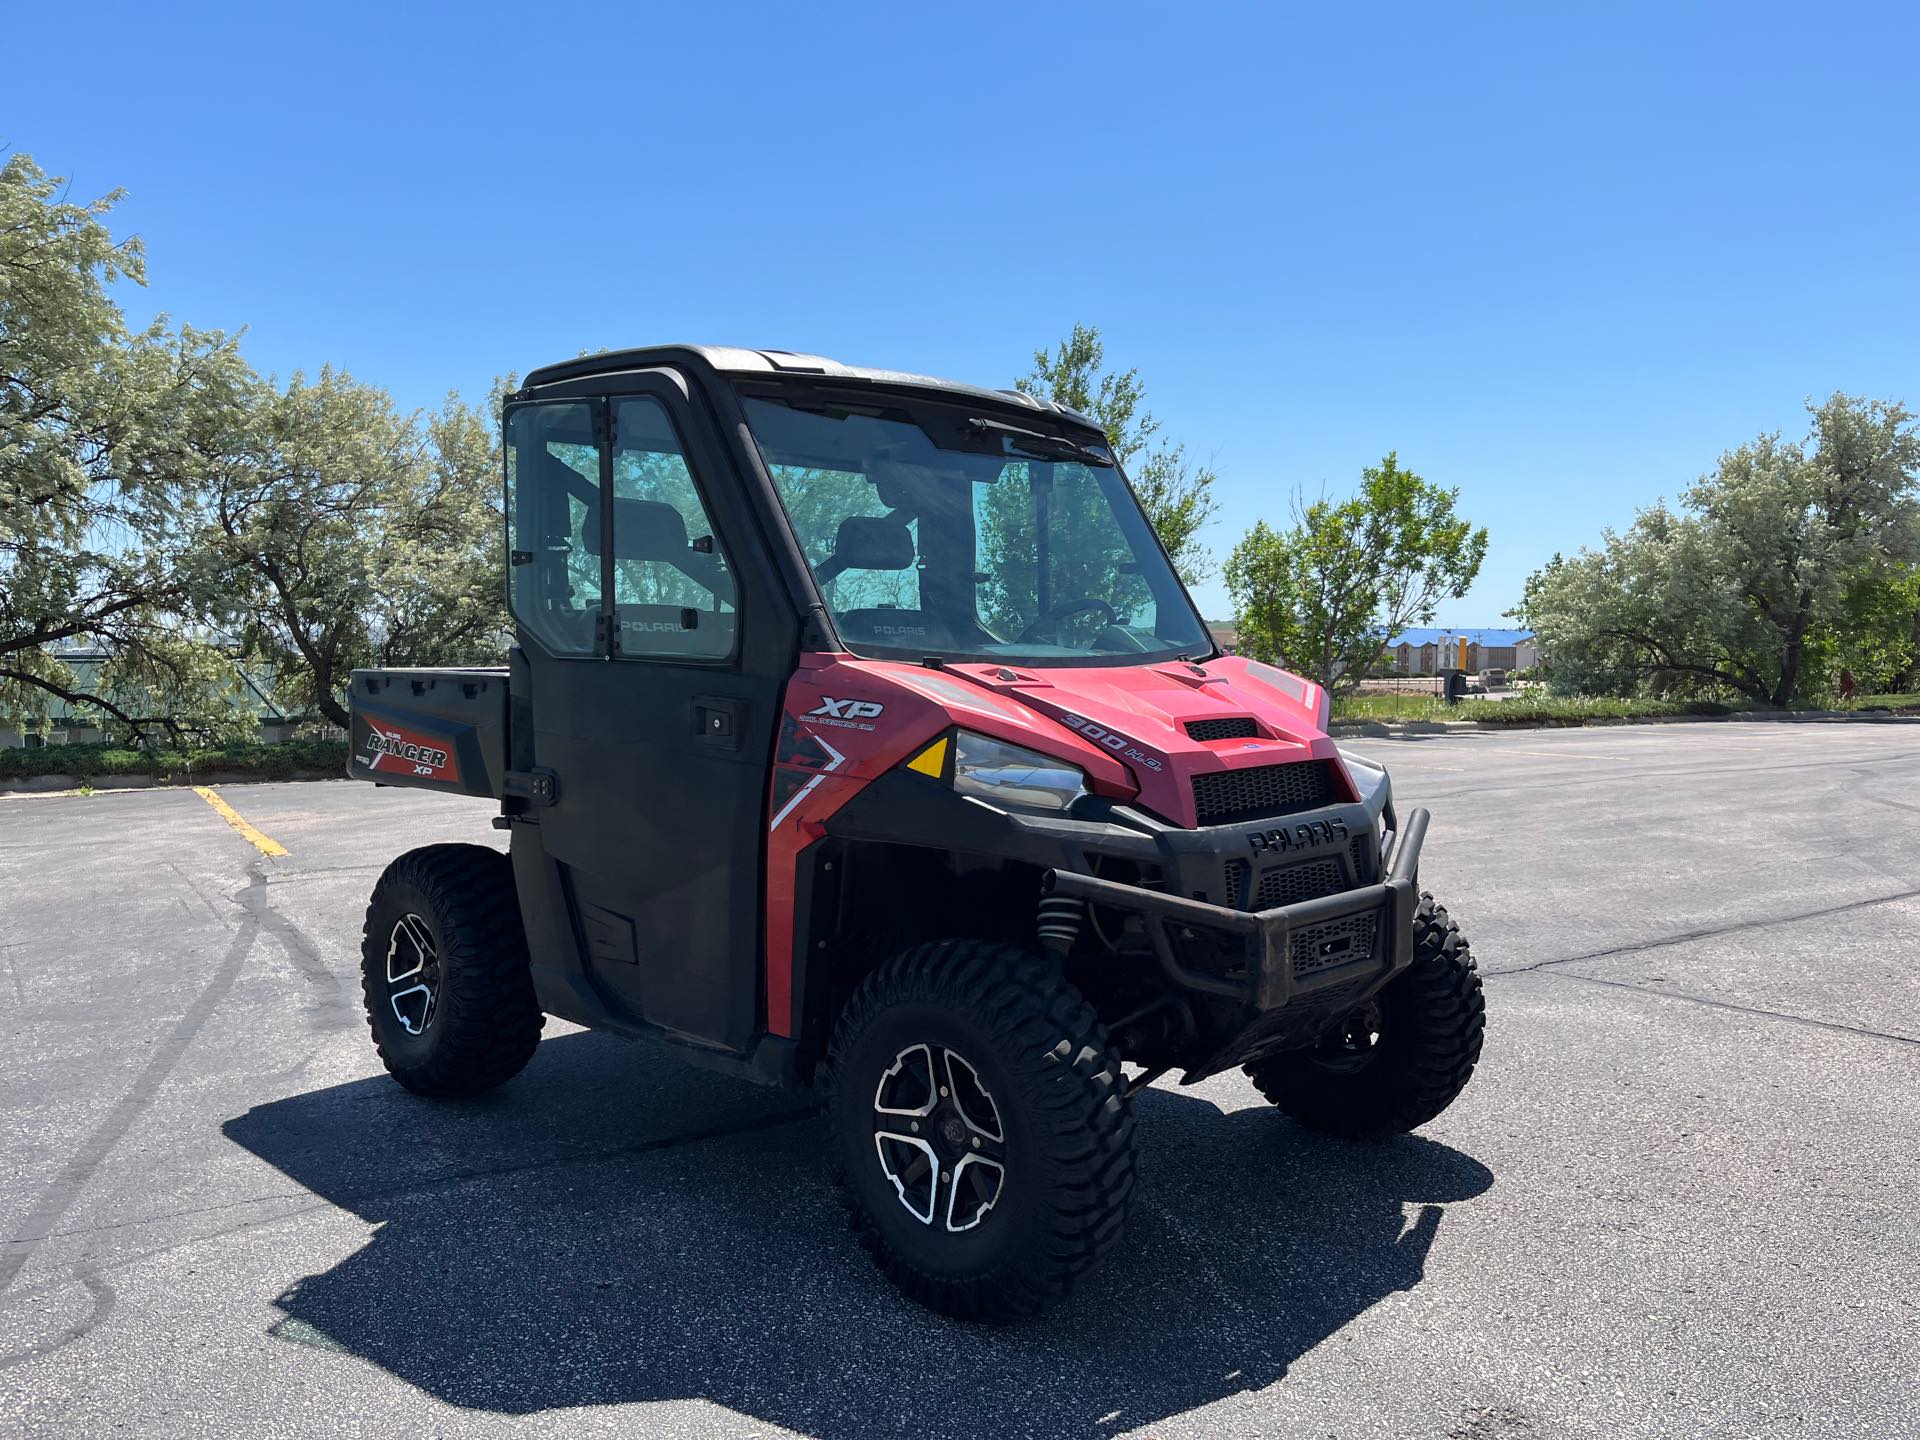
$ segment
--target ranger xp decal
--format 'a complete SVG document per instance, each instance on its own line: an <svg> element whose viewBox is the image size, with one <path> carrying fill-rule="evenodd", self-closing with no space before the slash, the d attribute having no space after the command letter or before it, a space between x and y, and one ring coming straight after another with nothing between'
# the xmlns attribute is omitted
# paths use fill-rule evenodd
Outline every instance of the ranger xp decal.
<svg viewBox="0 0 1920 1440"><path fill-rule="evenodd" d="M450 781L458 780L458 770L449 751L421 737L408 735L403 729L369 719L365 742L366 766L369 771L381 771L383 761L392 761L385 768L423 778Z"/></svg>

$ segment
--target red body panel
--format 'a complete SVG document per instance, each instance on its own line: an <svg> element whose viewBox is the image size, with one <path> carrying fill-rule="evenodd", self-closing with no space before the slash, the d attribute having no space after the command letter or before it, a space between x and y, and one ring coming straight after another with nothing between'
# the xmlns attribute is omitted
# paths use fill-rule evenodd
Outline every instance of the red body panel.
<svg viewBox="0 0 1920 1440"><path fill-rule="evenodd" d="M805 655L789 685L770 793L766 928L768 1029L776 1035L794 1035L792 968L796 862L801 851L825 834L825 822L865 783L904 761L951 726L972 730L1069 760L1086 771L1093 791L1132 800L1178 826L1196 824L1190 777L1206 772L1318 759L1331 761L1345 780L1333 741L1324 733L1329 701L1320 687L1267 665L1233 657L1205 662L1088 668L959 663L937 668L836 654ZM1186 734L1187 721L1251 716L1261 737L1198 742Z"/></svg>

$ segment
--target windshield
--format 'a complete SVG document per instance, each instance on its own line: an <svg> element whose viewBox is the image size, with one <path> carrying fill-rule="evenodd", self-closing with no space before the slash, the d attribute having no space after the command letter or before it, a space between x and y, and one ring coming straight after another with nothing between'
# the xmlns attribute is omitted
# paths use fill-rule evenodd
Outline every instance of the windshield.
<svg viewBox="0 0 1920 1440"><path fill-rule="evenodd" d="M1212 652L1206 631L1107 451L944 406L897 408L896 403L796 404L747 396L746 414L843 643L857 654L901 658L992 659L1044 664L1144 663Z"/></svg>

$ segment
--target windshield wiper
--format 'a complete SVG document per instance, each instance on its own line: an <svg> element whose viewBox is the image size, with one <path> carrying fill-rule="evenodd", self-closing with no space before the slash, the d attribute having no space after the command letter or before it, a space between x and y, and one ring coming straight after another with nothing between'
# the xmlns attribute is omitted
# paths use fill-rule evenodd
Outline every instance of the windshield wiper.
<svg viewBox="0 0 1920 1440"><path fill-rule="evenodd" d="M1103 453L1063 437L1024 429L983 417L971 417L968 422L969 429L976 435L995 435L1007 439L1011 450L1039 458L1068 459L1095 466L1112 467L1112 459Z"/></svg>

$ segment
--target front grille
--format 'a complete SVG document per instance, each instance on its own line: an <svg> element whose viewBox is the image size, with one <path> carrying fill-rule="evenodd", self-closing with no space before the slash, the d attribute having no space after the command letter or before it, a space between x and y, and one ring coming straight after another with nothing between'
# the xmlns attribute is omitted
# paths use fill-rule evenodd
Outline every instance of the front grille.
<svg viewBox="0 0 1920 1440"><path fill-rule="evenodd" d="M1190 738L1201 741L1211 741L1235 738L1257 738L1260 733L1252 717L1241 716L1201 719L1186 722L1185 728Z"/></svg>
<svg viewBox="0 0 1920 1440"><path fill-rule="evenodd" d="M1199 825L1218 825L1281 816L1333 804L1340 798L1329 762L1308 761L1207 773L1195 776L1192 785Z"/></svg>
<svg viewBox="0 0 1920 1440"><path fill-rule="evenodd" d="M1249 894L1252 866L1245 860L1228 860L1224 866L1225 903L1237 909L1260 911L1344 892L1353 887L1336 858L1329 857L1263 872Z"/></svg>
<svg viewBox="0 0 1920 1440"><path fill-rule="evenodd" d="M1258 911L1330 895L1346 888L1338 862L1331 858L1267 872L1261 877L1251 909Z"/></svg>
<svg viewBox="0 0 1920 1440"><path fill-rule="evenodd" d="M1374 860L1373 844L1371 834L1355 836L1350 845L1350 853L1355 875L1359 884L1367 884L1373 880Z"/></svg>
<svg viewBox="0 0 1920 1440"><path fill-rule="evenodd" d="M1295 978L1371 956L1373 951L1378 915L1370 912L1306 927L1293 933L1290 942L1290 957Z"/></svg>

